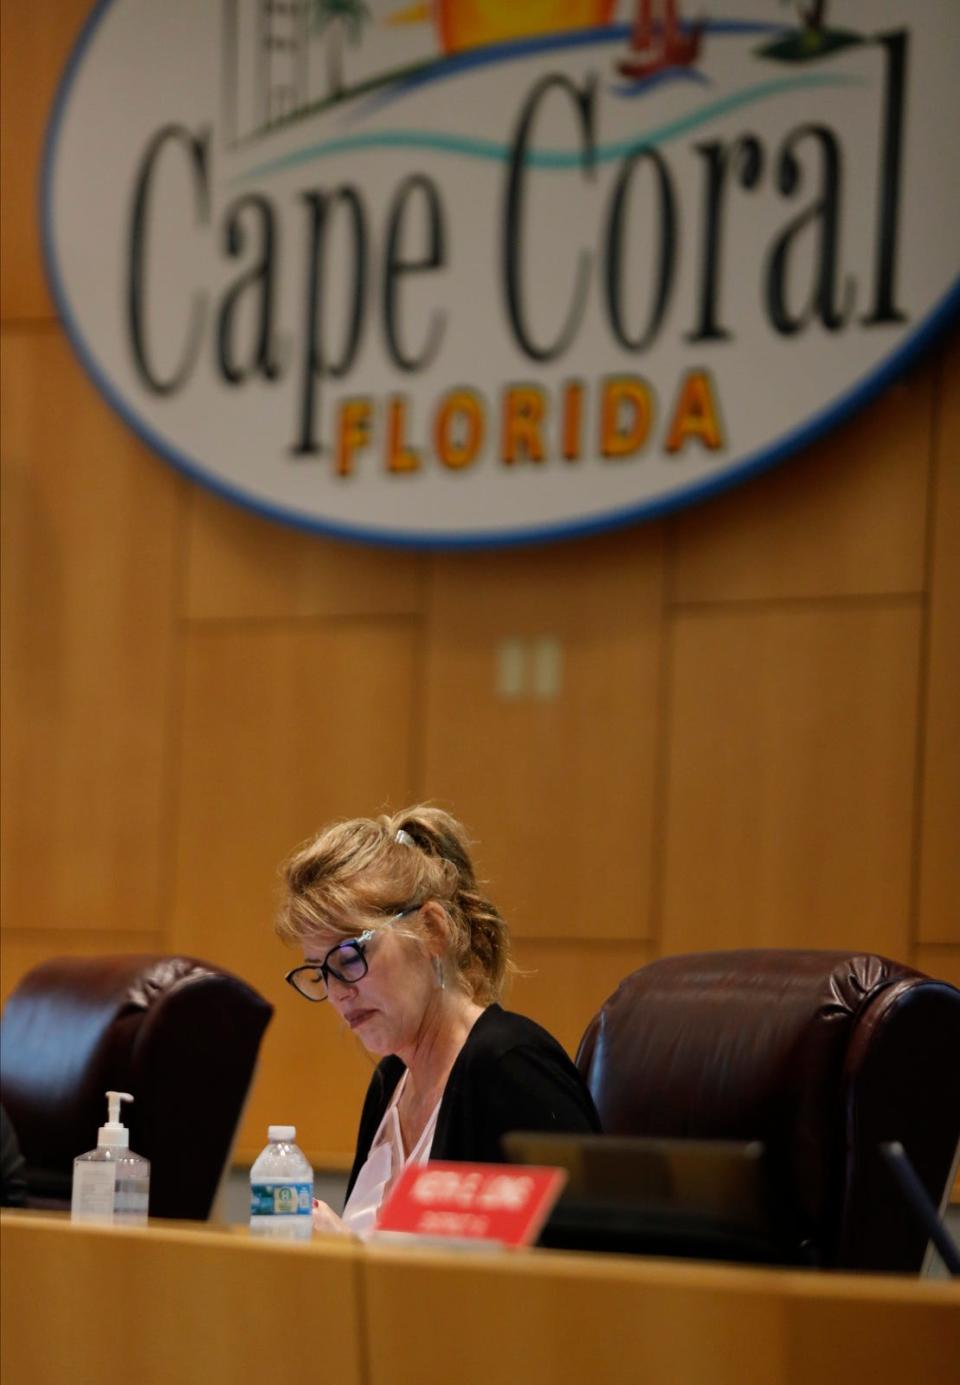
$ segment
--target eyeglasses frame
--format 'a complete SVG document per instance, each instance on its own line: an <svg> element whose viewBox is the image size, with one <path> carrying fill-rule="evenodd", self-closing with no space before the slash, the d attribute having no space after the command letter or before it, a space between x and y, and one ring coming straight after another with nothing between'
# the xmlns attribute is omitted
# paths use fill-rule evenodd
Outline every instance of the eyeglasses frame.
<svg viewBox="0 0 960 1385"><path fill-rule="evenodd" d="M343 985L354 985L366 976L369 969L365 948L365 944L375 937L382 928L370 928L365 930L356 937L344 939L330 948L319 963L305 962L293 968L285 974L284 979L295 991L301 997L311 1003L321 1003L329 999L329 979L331 975ZM363 972L352 980L344 977L326 961L331 954L350 944L355 948L364 966ZM306 970L320 971L326 988L326 994L318 997L307 995L297 984L295 978L297 974ZM407 907L388 917L382 926L384 927L420 909L423 904L415 904Z"/></svg>

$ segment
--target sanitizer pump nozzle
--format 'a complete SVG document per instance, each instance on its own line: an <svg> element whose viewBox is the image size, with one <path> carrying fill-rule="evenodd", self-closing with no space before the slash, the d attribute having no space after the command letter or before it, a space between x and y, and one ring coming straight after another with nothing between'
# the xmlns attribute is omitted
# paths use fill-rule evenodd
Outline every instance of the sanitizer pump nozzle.
<svg viewBox="0 0 960 1385"><path fill-rule="evenodd" d="M121 1101L132 1102L134 1098L128 1093L108 1090L106 1094L108 1105L108 1121L98 1129L98 1148L129 1148L129 1131L119 1120Z"/></svg>

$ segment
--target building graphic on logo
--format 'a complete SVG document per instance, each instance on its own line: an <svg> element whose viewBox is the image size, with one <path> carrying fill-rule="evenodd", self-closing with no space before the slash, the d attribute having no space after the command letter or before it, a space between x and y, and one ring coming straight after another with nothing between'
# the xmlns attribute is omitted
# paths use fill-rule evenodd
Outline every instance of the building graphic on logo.
<svg viewBox="0 0 960 1385"><path fill-rule="evenodd" d="M312 53L314 0L222 0L222 88L224 140L229 145L268 131L279 123L291 119L322 98L322 85Z"/></svg>

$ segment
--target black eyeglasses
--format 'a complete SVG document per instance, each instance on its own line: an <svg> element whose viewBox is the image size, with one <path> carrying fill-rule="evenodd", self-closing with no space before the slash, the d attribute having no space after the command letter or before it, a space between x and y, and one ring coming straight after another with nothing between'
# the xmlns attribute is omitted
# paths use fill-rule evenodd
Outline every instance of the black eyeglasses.
<svg viewBox="0 0 960 1385"><path fill-rule="evenodd" d="M321 1002L328 998L328 980L330 976L345 984L355 984L367 974L366 944L376 936L378 929L367 929L356 937L344 940L330 949L319 963L307 963L294 968L286 974L284 979L303 997L312 1002ZM421 905L412 905L389 917L385 923L391 923L419 909Z"/></svg>

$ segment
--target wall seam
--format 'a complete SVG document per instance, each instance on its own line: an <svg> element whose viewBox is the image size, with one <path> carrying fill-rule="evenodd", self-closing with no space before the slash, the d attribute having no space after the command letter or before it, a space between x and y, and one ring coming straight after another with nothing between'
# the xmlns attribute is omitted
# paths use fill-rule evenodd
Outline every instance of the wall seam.
<svg viewBox="0 0 960 1385"><path fill-rule="evenodd" d="M926 764L930 645L931 641L931 604L933 584L941 424L941 408L945 377L945 355L942 347L938 355L931 405L928 464L926 519L924 539L924 595L922 604L917 673L917 688L911 874L908 901L907 929L911 958L915 958L920 943L921 921L920 917Z"/></svg>
<svg viewBox="0 0 960 1385"><path fill-rule="evenodd" d="M770 610L783 611L865 609L894 606L915 607L925 602L927 598L924 590L913 592L888 592L786 597L781 596L735 599L719 601L678 602L669 608L669 615L713 614L720 615L762 613Z"/></svg>
<svg viewBox="0 0 960 1385"><path fill-rule="evenodd" d="M427 718L425 714L428 683L427 667L429 658L428 611L432 590L434 555L425 555L418 578L418 611L414 617L415 623L413 639L414 656L412 674L408 771L408 783L413 801L422 802L428 795L425 781L426 767L426 730Z"/></svg>
<svg viewBox="0 0 960 1385"><path fill-rule="evenodd" d="M412 608L404 611L381 612L377 611L320 613L299 615L282 614L257 616L192 616L182 613L179 621L187 631L201 634L224 633L239 633L268 629L272 631L292 631L348 624L362 624L381 625L385 623L423 622L423 612Z"/></svg>
<svg viewBox="0 0 960 1385"><path fill-rule="evenodd" d="M172 629L165 733L167 742L166 772L164 777L159 851L162 867L158 906L158 924L161 935L171 950L179 950L182 942L175 912L178 874L178 835L180 816L181 759L183 751L183 723L185 712L185 675L190 624L186 616L190 518L192 487L181 478L182 493L175 544L176 575L171 605L171 623Z"/></svg>
<svg viewBox="0 0 960 1385"><path fill-rule="evenodd" d="M650 847L650 919L649 936L655 957L663 955L664 920L663 915L666 869L665 860L669 837L667 820L669 808L668 794L671 722L670 712L673 671L674 636L674 616L677 608L671 604L676 548L676 524L672 521L665 525L663 556L663 580L661 592L656 728L654 758L652 820Z"/></svg>

